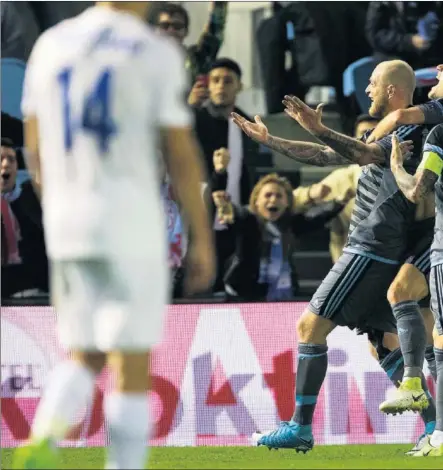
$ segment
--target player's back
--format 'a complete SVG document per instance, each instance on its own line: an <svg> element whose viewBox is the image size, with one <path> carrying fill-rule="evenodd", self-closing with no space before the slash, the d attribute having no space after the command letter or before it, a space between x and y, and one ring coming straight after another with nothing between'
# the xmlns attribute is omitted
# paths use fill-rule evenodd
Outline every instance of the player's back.
<svg viewBox="0 0 443 470"><path fill-rule="evenodd" d="M117 248L131 253L137 250L158 250L165 237L156 164L156 146L162 78L168 73L168 60L176 59L172 45L156 36L141 20L130 14L101 7L92 7L77 17L63 22L43 34L31 56L29 76L25 85L24 107L26 111L28 97L39 124L39 141L41 157L46 236L50 256L54 258L96 256Z"/></svg>

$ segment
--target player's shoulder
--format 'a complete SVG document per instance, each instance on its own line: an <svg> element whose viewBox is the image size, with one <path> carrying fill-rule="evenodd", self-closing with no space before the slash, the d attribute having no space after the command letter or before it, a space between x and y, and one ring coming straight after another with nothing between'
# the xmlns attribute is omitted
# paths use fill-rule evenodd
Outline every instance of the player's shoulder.
<svg viewBox="0 0 443 470"><path fill-rule="evenodd" d="M184 61L184 51L177 45L175 41L168 37L162 36L155 32L151 26L146 25L145 34L146 41L150 46L149 51L156 54L163 62L172 61Z"/></svg>
<svg viewBox="0 0 443 470"><path fill-rule="evenodd" d="M423 124L406 124L398 127L395 132L400 141L410 140L417 141L425 138L428 134L430 126Z"/></svg>
<svg viewBox="0 0 443 470"><path fill-rule="evenodd" d="M443 147L443 123L440 123L432 128L429 133L427 139L426 144L438 145L439 147Z"/></svg>
<svg viewBox="0 0 443 470"><path fill-rule="evenodd" d="M72 28L76 23L78 17L74 17L63 20L55 25L49 28L40 34L36 41L32 50L31 60L34 58L47 53L49 49L56 45L60 45L60 39L66 35L66 32L72 30Z"/></svg>

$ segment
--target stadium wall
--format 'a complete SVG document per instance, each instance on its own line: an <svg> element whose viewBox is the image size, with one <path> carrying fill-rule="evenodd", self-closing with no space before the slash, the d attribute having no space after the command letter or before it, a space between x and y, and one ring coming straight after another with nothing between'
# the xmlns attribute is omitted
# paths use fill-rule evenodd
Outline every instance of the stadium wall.
<svg viewBox="0 0 443 470"><path fill-rule="evenodd" d="M151 444L163 446L247 445L253 431L271 429L281 420L287 420L292 415L297 353L295 334L296 322L305 307L305 303L205 305L177 305L169 307L165 321L164 341L155 349L153 360L153 380L150 402L157 430ZM393 388L378 364L369 354L366 339L341 327L332 333L329 343L329 371L319 398L314 423L316 444L412 443L422 432L423 426L418 415L386 416L378 411L379 404ZM1 307L1 358L2 378L1 427L2 447L16 447L26 438L48 371L65 356L56 339L56 314L51 307ZM94 405L79 416L62 446L105 446L107 437L102 410L103 393L112 386L113 378L106 369L97 380ZM431 393L435 384L429 379Z"/></svg>

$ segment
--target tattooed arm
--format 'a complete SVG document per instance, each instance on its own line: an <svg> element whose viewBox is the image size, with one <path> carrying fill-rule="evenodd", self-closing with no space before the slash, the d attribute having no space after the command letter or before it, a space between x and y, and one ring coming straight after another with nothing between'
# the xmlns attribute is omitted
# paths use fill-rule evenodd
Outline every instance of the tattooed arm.
<svg viewBox="0 0 443 470"><path fill-rule="evenodd" d="M436 159L432 157L429 159L425 153L422 161L414 176L407 173L403 166L403 157L401 153L398 137L394 134L392 138L391 169L400 189L408 200L416 204L420 202L434 191L434 187L439 175L435 170L438 168L435 164Z"/></svg>
<svg viewBox="0 0 443 470"><path fill-rule="evenodd" d="M436 174L428 170L418 170L414 176L407 173L402 165L400 166L391 166L392 171L399 187L407 199L414 203L419 203L434 191L434 187L438 177Z"/></svg>
<svg viewBox="0 0 443 470"><path fill-rule="evenodd" d="M356 163L362 166L372 163L383 163L385 160L385 154L383 149L375 143L369 145L361 141L334 131L326 127L323 126L315 132L313 134L324 143L353 163Z"/></svg>
<svg viewBox="0 0 443 470"><path fill-rule="evenodd" d="M350 162L362 166L372 163L381 163L386 161L387 155L383 148L376 144L369 145L361 141L336 132L323 125L322 120L322 109L323 105L319 105L316 110L312 109L297 97L286 95L283 103L285 106L285 113L295 120L305 129Z"/></svg>
<svg viewBox="0 0 443 470"><path fill-rule="evenodd" d="M255 122L251 122L236 113L232 113L233 122L249 137L255 141L285 155L290 158L300 162L318 166L333 165L347 165L353 162L348 160L330 148L314 143L294 141L280 138L270 135L266 126L261 120L259 116L255 116Z"/></svg>
<svg viewBox="0 0 443 470"><path fill-rule="evenodd" d="M347 159L332 149L326 146L313 143L294 141L284 139L269 135L268 136L264 144L264 145L290 158L300 162L317 166L338 165L348 165L354 162Z"/></svg>

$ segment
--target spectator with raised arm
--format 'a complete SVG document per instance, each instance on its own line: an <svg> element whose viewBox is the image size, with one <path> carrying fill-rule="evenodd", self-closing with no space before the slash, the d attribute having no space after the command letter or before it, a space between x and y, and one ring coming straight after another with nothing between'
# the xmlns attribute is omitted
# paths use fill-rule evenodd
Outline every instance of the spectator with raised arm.
<svg viewBox="0 0 443 470"><path fill-rule="evenodd" d="M207 75L213 62L216 58L223 42L227 15L228 2L212 1L210 5L209 18L197 43L186 48L186 66L189 71L190 79L193 86L188 98L188 102L191 106L200 107L208 97L207 82ZM189 16L185 8L178 4L167 2L155 2L150 9L148 20L158 31L171 37L182 46L189 31Z"/></svg>

